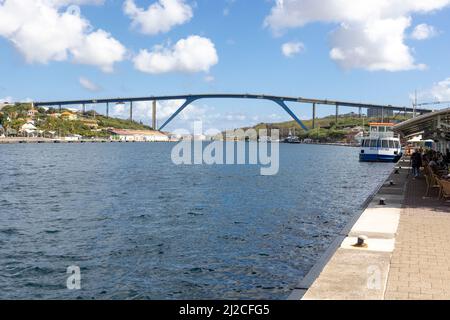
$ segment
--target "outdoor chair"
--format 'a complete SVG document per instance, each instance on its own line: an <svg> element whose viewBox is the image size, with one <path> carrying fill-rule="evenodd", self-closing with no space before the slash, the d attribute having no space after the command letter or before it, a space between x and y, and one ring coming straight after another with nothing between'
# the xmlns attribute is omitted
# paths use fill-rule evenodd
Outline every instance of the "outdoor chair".
<svg viewBox="0 0 450 320"><path fill-rule="evenodd" d="M441 186L437 181L436 177L432 172L426 171L425 177L427 186L425 197L428 197L431 189L439 189L439 194L438 192L439 196L441 192Z"/></svg>
<svg viewBox="0 0 450 320"><path fill-rule="evenodd" d="M450 181L445 180L441 179L440 178L439 182L441 186L441 194L440 198L445 199L450 199Z"/></svg>

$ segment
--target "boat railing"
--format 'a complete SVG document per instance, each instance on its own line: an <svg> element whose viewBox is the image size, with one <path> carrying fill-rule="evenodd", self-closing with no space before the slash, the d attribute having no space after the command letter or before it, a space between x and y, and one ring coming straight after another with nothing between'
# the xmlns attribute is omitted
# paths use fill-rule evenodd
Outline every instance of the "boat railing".
<svg viewBox="0 0 450 320"><path fill-rule="evenodd" d="M397 136L394 132L373 132L373 131L363 137L366 138L379 139L386 138L398 138L398 134Z"/></svg>

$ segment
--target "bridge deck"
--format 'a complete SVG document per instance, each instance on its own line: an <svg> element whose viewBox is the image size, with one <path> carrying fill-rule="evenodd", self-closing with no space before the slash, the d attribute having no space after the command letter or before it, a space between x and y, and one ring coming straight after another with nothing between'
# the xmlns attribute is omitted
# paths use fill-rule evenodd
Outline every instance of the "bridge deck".
<svg viewBox="0 0 450 320"><path fill-rule="evenodd" d="M299 97L293 97L257 94L192 94L188 95L179 95L157 96L138 97L118 98L93 99L75 100L47 101L34 102L34 106L55 106L74 105L89 104L112 103L126 103L131 102L154 101L177 100L185 100L189 99L193 100L206 99L219 99L224 98L243 99L280 100L286 102L309 103L309 104L326 105L349 107L375 108L398 111L412 112L415 110L409 107L386 105L373 104L360 102L354 102L320 99L315 99ZM426 113L431 112L431 110L425 109L417 109L414 111L421 113Z"/></svg>

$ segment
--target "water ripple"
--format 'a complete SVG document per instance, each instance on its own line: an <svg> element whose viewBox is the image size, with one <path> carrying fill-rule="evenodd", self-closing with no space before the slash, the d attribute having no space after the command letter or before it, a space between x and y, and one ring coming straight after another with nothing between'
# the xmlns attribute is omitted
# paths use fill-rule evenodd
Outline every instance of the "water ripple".
<svg viewBox="0 0 450 320"><path fill-rule="evenodd" d="M11 299L263 299L287 298L292 288L306 273L368 196L392 169L392 165L359 163L357 149L325 146L280 145L280 173L273 177L260 176L258 166L175 166L170 162L171 144L41 144L1 145L0 160L0 209L2 222L0 232L0 298ZM81 267L83 290L75 292L66 289L67 267L74 265Z"/></svg>

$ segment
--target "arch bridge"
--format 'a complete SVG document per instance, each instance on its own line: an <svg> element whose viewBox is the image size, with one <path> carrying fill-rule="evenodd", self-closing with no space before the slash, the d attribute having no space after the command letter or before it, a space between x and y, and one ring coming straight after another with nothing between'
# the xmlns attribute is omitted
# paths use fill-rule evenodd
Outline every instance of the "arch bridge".
<svg viewBox="0 0 450 320"><path fill-rule="evenodd" d="M301 120L296 115L286 103L289 102L312 104L313 118L312 128L315 129L316 111L316 105L324 105L335 106L336 110L336 123L338 123L339 111L339 107L345 107L358 108L360 117L362 114L362 108L371 109L377 109L381 111L381 115L383 118L386 110L408 113L418 113L422 114L431 112L431 110L426 109L364 103L305 98L299 97L291 97L259 94L191 94L187 95L157 96L126 98L94 99L77 100L34 102L34 106L59 107L60 111L63 106L74 105L81 105L84 113L86 110L86 105L99 104L106 104L106 116L109 117L109 108L110 104L121 104L130 103L130 120L133 121L133 102L153 102L153 128L156 129L156 101L183 100L185 101L164 123L158 130L162 130L180 114L184 110L191 104L196 101L202 99L254 99L272 101L286 111L305 131L309 130Z"/></svg>

